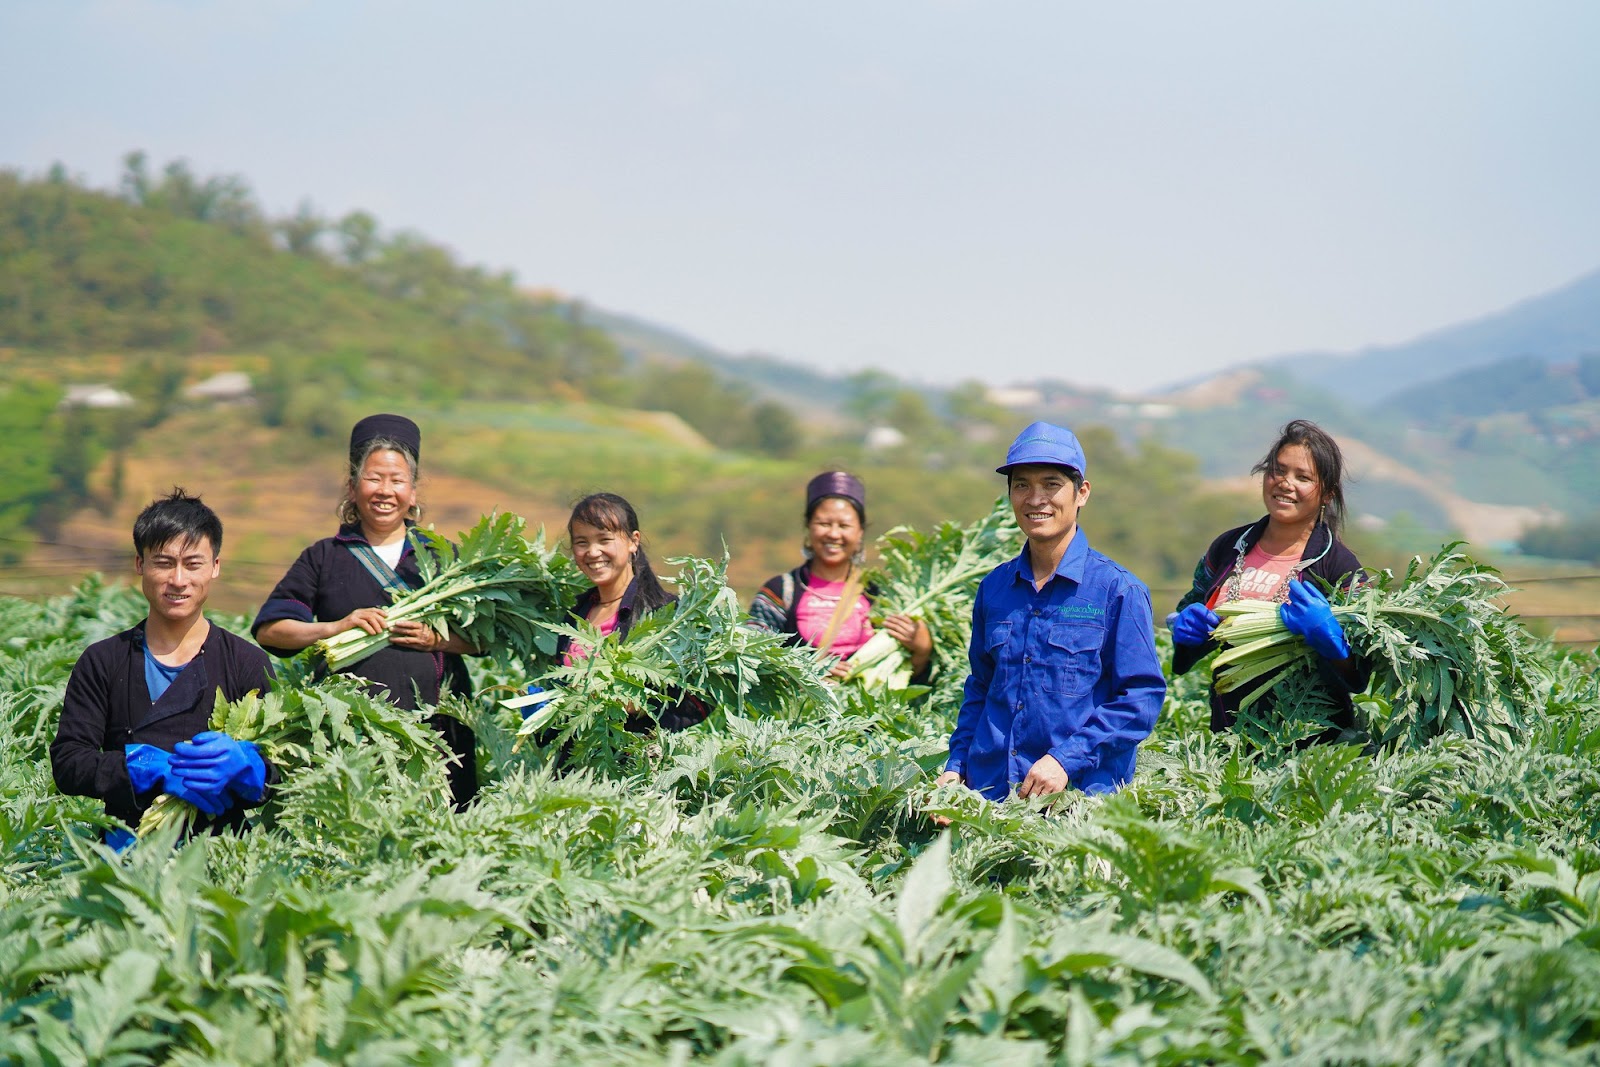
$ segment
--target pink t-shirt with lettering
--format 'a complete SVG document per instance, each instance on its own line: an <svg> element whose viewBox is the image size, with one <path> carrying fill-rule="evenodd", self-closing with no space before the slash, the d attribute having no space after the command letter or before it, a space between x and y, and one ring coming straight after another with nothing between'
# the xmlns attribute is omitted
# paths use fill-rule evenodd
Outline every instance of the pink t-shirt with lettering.
<svg viewBox="0 0 1600 1067"><path fill-rule="evenodd" d="M575 662L588 658L590 651L589 647L573 642L569 646L563 657L564 666L572 666ZM615 631L617 626L617 617L614 613L610 618L601 623L598 628L602 638L609 635Z"/></svg>
<svg viewBox="0 0 1600 1067"><path fill-rule="evenodd" d="M844 581L823 581L813 578L800 596L796 608L796 619L798 631L807 644L816 647L826 631L844 587ZM873 633L870 617L870 605L865 595L859 595L854 606L837 631L829 650L831 655L847 657L866 643Z"/></svg>
<svg viewBox="0 0 1600 1067"><path fill-rule="evenodd" d="M1237 586L1239 600L1280 600L1278 593L1294 572L1294 567L1301 559L1298 551L1283 555L1270 555L1257 544L1248 551L1239 565L1241 569ZM1215 607L1215 602L1226 598L1235 586L1231 575L1222 585L1210 606Z"/></svg>

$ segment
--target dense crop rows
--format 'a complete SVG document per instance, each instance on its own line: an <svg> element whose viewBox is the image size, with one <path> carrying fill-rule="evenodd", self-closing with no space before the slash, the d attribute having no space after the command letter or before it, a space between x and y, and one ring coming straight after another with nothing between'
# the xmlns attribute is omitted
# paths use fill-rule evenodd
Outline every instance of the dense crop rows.
<svg viewBox="0 0 1600 1067"><path fill-rule="evenodd" d="M1540 651L1550 682L1514 746L1448 736L1420 749L1373 757L1343 745L1312 748L1281 762L1257 761L1206 730L1201 671L1178 681L1130 788L1108 799L1072 795L1052 814L932 788L954 708L853 697L843 709L758 720L726 716L680 734L642 740L605 770L553 775L531 745L513 751L516 713L473 709L489 782L470 811L452 813L434 768L397 763L381 744L347 743L291 778L255 833L173 846L159 834L118 858L94 843L97 804L55 795L45 753L67 671L82 647L143 615L138 596L91 585L48 607L0 600L0 1060L28 1063L661 1063L701 1059L719 1063L1595 1063L1600 1053L1600 713L1591 661ZM932 829L929 811L954 819L947 835Z"/></svg>

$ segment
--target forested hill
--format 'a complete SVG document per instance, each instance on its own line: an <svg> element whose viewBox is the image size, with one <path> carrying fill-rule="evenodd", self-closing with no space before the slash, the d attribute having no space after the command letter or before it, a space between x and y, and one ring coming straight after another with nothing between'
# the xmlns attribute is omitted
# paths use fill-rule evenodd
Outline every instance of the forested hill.
<svg viewBox="0 0 1600 1067"><path fill-rule="evenodd" d="M310 398L349 386L376 391L424 390L431 396L543 397L569 390L590 393L614 386L621 359L608 334L584 322L581 307L520 293L509 276L459 264L447 250L412 233L383 235L375 218L360 211L332 221L305 209L288 219L268 220L238 177L198 178L181 161L152 176L141 155L129 156L120 195L84 188L57 169L44 181L0 171L0 345L36 353L167 353L185 357L218 352L264 352L287 391Z"/></svg>
<svg viewBox="0 0 1600 1067"><path fill-rule="evenodd" d="M447 250L413 233L390 233L362 211L327 220L308 206L283 219L266 216L241 178L197 176L181 163L155 169L134 154L117 190L92 190L59 169L38 178L0 171L0 541L0 593L58 589L88 570L126 573L128 528L139 507L175 484L206 495L227 521L228 602L239 609L257 603L306 542L327 535L340 483L345 436L354 417L376 410L402 410L424 425L424 519L453 534L493 507L560 524L576 497L598 489L620 492L638 505L652 554L732 555L729 574L742 590L797 562L803 485L819 469L851 468L867 480L872 535L903 523L926 529L942 520L975 521L1000 492L994 454L1027 418L989 402L976 382L949 391L918 389L874 371L839 380L793 375L769 389L748 361L706 361L646 324L602 316L574 302L524 292L510 276L459 263ZM1093 541L1154 583L1185 581L1196 550L1194 532L1242 519L1250 507L1197 481L1192 458L1151 445L1133 449L1075 419L1096 464ZM1167 521L1150 524L1146 512L1154 491ZM231 395L206 390L224 377L243 387Z"/></svg>

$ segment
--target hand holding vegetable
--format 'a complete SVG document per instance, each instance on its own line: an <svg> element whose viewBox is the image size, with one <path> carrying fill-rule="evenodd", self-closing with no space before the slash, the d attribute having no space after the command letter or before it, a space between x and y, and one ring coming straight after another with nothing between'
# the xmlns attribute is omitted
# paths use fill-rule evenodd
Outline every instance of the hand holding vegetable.
<svg viewBox="0 0 1600 1067"><path fill-rule="evenodd" d="M883 628L893 636L909 653L914 674L919 672L927 663L933 651L933 640L928 627L920 620L904 614L895 614L884 617Z"/></svg>
<svg viewBox="0 0 1600 1067"><path fill-rule="evenodd" d="M1169 625L1175 644L1194 646L1202 645L1210 639L1212 631L1221 623L1220 619L1204 602L1197 602L1189 605L1170 619Z"/></svg>
<svg viewBox="0 0 1600 1067"><path fill-rule="evenodd" d="M1328 601L1322 592L1303 580L1294 580L1290 582L1289 602L1280 606L1280 614L1284 627L1291 632L1300 635L1313 650L1326 659L1340 661L1350 658L1350 647Z"/></svg>
<svg viewBox="0 0 1600 1067"><path fill-rule="evenodd" d="M389 640L392 645L419 651L430 652L443 650L448 639L439 637L438 633L428 624L412 620L401 620L389 627Z"/></svg>
<svg viewBox="0 0 1600 1067"><path fill-rule="evenodd" d="M259 800L265 790L266 765L253 743L238 741L224 733L205 731L198 734L190 741L176 744L171 760L172 774L180 778L188 788L221 802L225 793L230 791L249 801Z"/></svg>
<svg viewBox="0 0 1600 1067"><path fill-rule="evenodd" d="M955 770L945 770L939 774L935 783L936 787L940 787L963 784L962 772ZM936 827L943 828L951 824L950 818L945 816L934 816L932 820Z"/></svg>
<svg viewBox="0 0 1600 1067"><path fill-rule="evenodd" d="M182 776L175 771L168 773L163 787L166 795L186 803L209 816L215 817L224 813L232 803L221 794L197 789L188 784Z"/></svg>
<svg viewBox="0 0 1600 1067"><path fill-rule="evenodd" d="M359 630L365 633L375 635L383 632L386 626L386 618L384 609L373 607L355 609L345 617L329 626L331 636L350 630Z"/></svg>
<svg viewBox="0 0 1600 1067"><path fill-rule="evenodd" d="M131 784L135 793L142 794L161 787L170 769L170 753L155 746L144 744L125 745L125 760Z"/></svg>

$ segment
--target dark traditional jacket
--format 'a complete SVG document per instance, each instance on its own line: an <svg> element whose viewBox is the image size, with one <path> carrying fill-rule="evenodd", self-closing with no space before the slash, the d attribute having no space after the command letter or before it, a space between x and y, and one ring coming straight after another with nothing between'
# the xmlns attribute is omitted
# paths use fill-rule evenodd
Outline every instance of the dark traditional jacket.
<svg viewBox="0 0 1600 1067"><path fill-rule="evenodd" d="M50 757L55 783L62 793L102 798L107 813L134 827L156 794L135 795L127 769L124 745L147 744L169 751L208 727L218 691L229 701L269 688L273 672L267 655L254 645L213 624L198 654L185 666L162 696L152 704L145 676L144 621L132 628L93 644L83 653L71 672ZM214 827L242 826L243 812L237 805L215 821ZM275 767L268 765L268 786L279 780ZM198 825L207 825L203 814Z"/></svg>
<svg viewBox="0 0 1600 1067"><path fill-rule="evenodd" d="M319 540L304 550L274 589L251 625L253 635L269 622L287 619L301 622L336 621L361 608L383 608L392 602L386 589L350 550L350 546L368 544L358 524L342 526L336 536ZM473 690L463 657L451 653L427 652L387 644L345 671L368 681L372 690L388 690L388 700L407 711L437 704L443 691L468 697ZM476 793L475 738L469 727L448 715L433 715L426 721L444 737L459 760L449 771L453 796L462 805ZM415 589L423 583L409 538L394 572L403 583ZM281 657L293 656L296 650L262 646Z"/></svg>
<svg viewBox="0 0 1600 1067"><path fill-rule="evenodd" d="M647 732L656 722L668 732L677 732L704 721L710 709L697 697L689 695L669 706L659 709L654 720L645 715L630 716L625 725L630 732ZM638 581L636 577L626 589L618 606L616 627L612 634L619 640L625 639L637 617L636 605ZM599 592L596 587L591 587L579 596L570 613L574 620L582 622L598 602ZM556 654L559 659L569 651L572 642L570 637L563 635L558 640ZM669 606L677 600L673 596L662 608Z"/></svg>
<svg viewBox="0 0 1600 1067"><path fill-rule="evenodd" d="M1256 522L1224 532L1215 539L1195 567L1192 589L1177 603L1179 612L1192 603L1206 603L1217 592L1266 530L1269 519L1264 516ZM1333 534L1326 522L1319 522L1312 532L1294 575L1310 574L1332 588L1360 581L1364 573L1358 558ZM1318 656L1319 671L1341 706L1334 720L1338 727L1347 728L1354 724L1354 709L1349 695L1364 690L1371 674L1363 664L1355 676L1347 678ZM1212 730L1220 732L1232 727L1243 692L1219 694L1213 685L1210 697ZM1197 646L1174 645L1172 669L1175 674L1184 674L1218 646L1214 641Z"/></svg>
<svg viewBox="0 0 1600 1067"><path fill-rule="evenodd" d="M804 643L799 631L797 614L800 597L810 585L811 571L809 563L804 563L788 572L771 577L761 586L748 611L751 625L765 631L787 635L791 644L799 645ZM922 685L928 682L933 661L930 656L929 663L909 680L913 684ZM868 585L863 591L870 605L876 600L877 587Z"/></svg>

